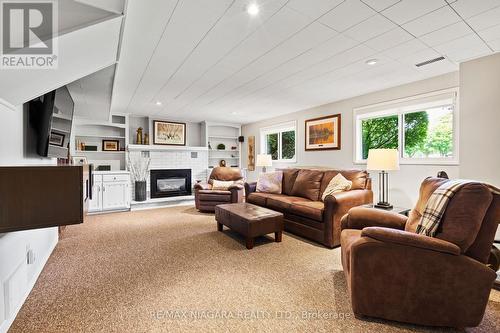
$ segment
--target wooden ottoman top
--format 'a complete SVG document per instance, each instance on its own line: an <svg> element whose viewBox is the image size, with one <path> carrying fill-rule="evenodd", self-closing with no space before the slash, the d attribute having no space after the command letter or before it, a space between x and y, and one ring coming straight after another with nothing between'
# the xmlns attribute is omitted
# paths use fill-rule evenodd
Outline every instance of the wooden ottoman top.
<svg viewBox="0 0 500 333"><path fill-rule="evenodd" d="M231 214L239 217L244 220L251 221L280 217L284 216L282 213L278 212L262 207L248 203L234 203L232 204L222 204L216 206L216 216L218 210L221 210Z"/></svg>

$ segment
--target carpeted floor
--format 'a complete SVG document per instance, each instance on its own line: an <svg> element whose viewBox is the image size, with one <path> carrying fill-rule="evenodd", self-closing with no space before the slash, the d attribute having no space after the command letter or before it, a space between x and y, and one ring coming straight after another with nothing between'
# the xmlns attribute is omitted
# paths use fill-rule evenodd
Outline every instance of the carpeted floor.
<svg viewBox="0 0 500 333"><path fill-rule="evenodd" d="M230 231L217 232L213 216L196 212L192 207L180 207L92 216L82 225L68 227L9 332L227 332L290 332L451 332L452 330L413 326L378 320L358 320L352 314L340 260L340 249L330 250L285 234L282 243L274 243L271 238L260 238L253 250L246 250L242 239ZM498 332L500 325L500 293L493 290L481 327L466 330L472 332Z"/></svg>

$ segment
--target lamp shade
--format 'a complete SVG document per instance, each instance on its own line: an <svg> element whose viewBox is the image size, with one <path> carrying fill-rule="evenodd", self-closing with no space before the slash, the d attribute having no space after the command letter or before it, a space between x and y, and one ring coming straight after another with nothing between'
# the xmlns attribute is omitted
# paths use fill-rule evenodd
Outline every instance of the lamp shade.
<svg viewBox="0 0 500 333"><path fill-rule="evenodd" d="M384 171L399 170L399 154L397 149L370 149L368 154L367 165L367 169L370 170Z"/></svg>
<svg viewBox="0 0 500 333"><path fill-rule="evenodd" d="M257 157L256 162L256 166L264 167L268 167L272 166L272 157L271 155L263 154L258 154Z"/></svg>

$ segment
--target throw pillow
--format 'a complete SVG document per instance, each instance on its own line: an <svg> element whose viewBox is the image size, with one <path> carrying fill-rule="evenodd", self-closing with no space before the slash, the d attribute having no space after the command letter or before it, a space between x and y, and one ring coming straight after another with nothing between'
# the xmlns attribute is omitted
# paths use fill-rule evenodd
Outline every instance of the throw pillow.
<svg viewBox="0 0 500 333"><path fill-rule="evenodd" d="M228 190L228 188L235 182L231 181L225 181L215 180L215 178L212 182L212 190Z"/></svg>
<svg viewBox="0 0 500 333"><path fill-rule="evenodd" d="M282 186L283 172L281 171L274 171L276 172L262 173L260 174L258 179L256 188L256 192L270 193L277 194L281 194L282 190Z"/></svg>
<svg viewBox="0 0 500 333"><path fill-rule="evenodd" d="M326 196L331 195L331 194L340 192L350 190L352 185L352 181L347 180L340 172L336 176L331 179L322 196L322 201L324 201Z"/></svg>

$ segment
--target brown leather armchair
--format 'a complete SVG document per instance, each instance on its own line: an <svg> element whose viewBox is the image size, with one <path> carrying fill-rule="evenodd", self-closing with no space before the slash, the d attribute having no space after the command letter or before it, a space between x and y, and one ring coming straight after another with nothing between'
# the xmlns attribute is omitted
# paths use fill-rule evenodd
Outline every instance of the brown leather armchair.
<svg viewBox="0 0 500 333"><path fill-rule="evenodd" d="M494 194L481 183L471 183L463 186L449 202L436 236L432 238L414 233L430 195L442 184L450 180L439 178L427 178L421 185L419 199L416 206L410 213L409 217L386 211L366 208L353 208L341 220L341 241L342 263L346 277L353 310L356 315L375 317L416 324L435 326L446 326L460 328L477 326L482 320L493 282L496 277L495 272L486 265L500 217L500 196Z"/></svg>
<svg viewBox="0 0 500 333"><path fill-rule="evenodd" d="M195 195L195 204L197 209L203 212L215 212L215 206L219 204L243 202L244 193L243 178L240 169L228 167L215 167L211 173L207 183L198 183L194 185ZM213 180L228 181L241 181L241 184L234 184L229 187L228 190L213 190L212 187Z"/></svg>

